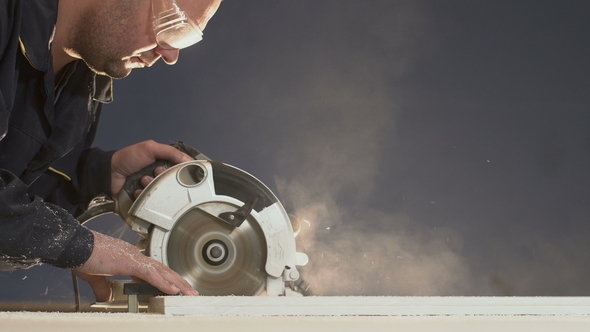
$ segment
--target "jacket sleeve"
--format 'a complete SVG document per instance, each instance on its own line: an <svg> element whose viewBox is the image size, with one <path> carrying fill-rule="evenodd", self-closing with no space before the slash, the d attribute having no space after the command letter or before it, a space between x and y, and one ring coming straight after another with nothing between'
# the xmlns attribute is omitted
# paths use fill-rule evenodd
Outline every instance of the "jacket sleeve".
<svg viewBox="0 0 590 332"><path fill-rule="evenodd" d="M110 173L111 167L111 161L114 151L104 151L98 148L92 148L84 151L78 163L78 174L81 194L86 205L94 198L101 195L111 196L111 177Z"/></svg>
<svg viewBox="0 0 590 332"><path fill-rule="evenodd" d="M90 200L100 195L111 196L111 163L112 157L115 151L104 151L98 148L91 148L95 138L102 108L99 104L95 114L95 119L88 132L85 140L85 144L79 159L76 171L80 195L86 207Z"/></svg>
<svg viewBox="0 0 590 332"><path fill-rule="evenodd" d="M48 203L37 197L33 197L28 194L26 185L10 171L0 168L0 260L38 260L58 267L73 268L84 264L92 253L94 240L93 234L89 230L78 223L69 212L55 205ZM0 3L0 74L0 135L4 129L8 129L11 104L11 98L14 94L14 66L16 50L18 46L18 33L12 31L21 14L20 1L8 0Z"/></svg>
<svg viewBox="0 0 590 332"><path fill-rule="evenodd" d="M45 263L64 268L75 268L86 262L92 253L94 240L94 236L88 229L81 225L65 210L55 205L44 202L38 197L30 198L26 192L26 186L16 176L5 170L0 170L0 256L21 259L39 259Z"/></svg>
<svg viewBox="0 0 590 332"><path fill-rule="evenodd" d="M9 1L5 1L0 7L0 71L3 66L2 60L4 57L4 53L7 46L10 31L9 26L10 26L9 13L14 11L13 7ZM5 83L5 78L0 78L0 140L4 137L7 132L8 126L8 122L9 114L2 89Z"/></svg>

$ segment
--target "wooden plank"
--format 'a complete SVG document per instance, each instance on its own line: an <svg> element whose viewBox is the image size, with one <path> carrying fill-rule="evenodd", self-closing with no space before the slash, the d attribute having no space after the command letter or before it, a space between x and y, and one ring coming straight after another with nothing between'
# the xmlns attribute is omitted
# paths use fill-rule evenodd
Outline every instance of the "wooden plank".
<svg viewBox="0 0 590 332"><path fill-rule="evenodd" d="M174 296L152 297L148 308L148 312L170 315L232 316L388 316L425 315L590 315L590 297L261 297L226 296L222 297L206 296L190 297Z"/></svg>
<svg viewBox="0 0 590 332"><path fill-rule="evenodd" d="M446 331L453 332L471 331L484 332L520 332L524 331L543 332L565 331L570 332L587 332L590 325L590 316L441 316L293 316L172 316L152 314L104 313L49 313L27 312L0 312L1 331L35 332L93 332L120 331L129 332L206 331L273 332L344 332L373 331L418 332Z"/></svg>

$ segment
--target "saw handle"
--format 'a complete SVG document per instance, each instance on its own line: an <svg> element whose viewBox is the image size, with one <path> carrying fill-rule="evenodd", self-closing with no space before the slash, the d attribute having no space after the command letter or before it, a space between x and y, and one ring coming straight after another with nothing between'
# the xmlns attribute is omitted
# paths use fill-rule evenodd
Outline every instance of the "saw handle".
<svg viewBox="0 0 590 332"><path fill-rule="evenodd" d="M139 171L127 177L126 181L121 189L134 201L134 192L139 189L141 190L144 188L141 184L141 178L146 175L153 177L156 168L162 166L166 168L173 166L173 164L166 160L158 160L152 164L145 167ZM197 160L209 160L209 158L204 155L199 151L181 141L170 144L175 148Z"/></svg>
<svg viewBox="0 0 590 332"><path fill-rule="evenodd" d="M170 162L165 160L157 160L157 161L145 167L139 171L129 176L126 180L122 188L130 198L134 199L134 192L139 189L141 190L144 188L141 183L141 179L145 176L149 176L154 177L154 172L156 168L162 166L167 168L173 165Z"/></svg>

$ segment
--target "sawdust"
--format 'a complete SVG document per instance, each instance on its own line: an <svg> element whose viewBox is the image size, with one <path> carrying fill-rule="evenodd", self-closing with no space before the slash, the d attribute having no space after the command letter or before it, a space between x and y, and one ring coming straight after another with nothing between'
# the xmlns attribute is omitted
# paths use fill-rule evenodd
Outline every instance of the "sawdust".
<svg viewBox="0 0 590 332"><path fill-rule="evenodd" d="M402 214L388 214L373 210L368 210L361 213L351 213L348 207L340 205L331 197L330 193L312 189L298 182L280 183L281 192L295 208L295 214L305 222L297 239L298 250L306 253L310 258L307 266L300 268L303 278L310 286L310 293L314 295L334 296L339 295L354 296L365 295L371 296L414 295L443 295L466 294L486 291L486 285L478 283L472 275L468 264L461 255L462 239L458 233L450 229L441 228L431 229L411 222L408 217Z"/></svg>

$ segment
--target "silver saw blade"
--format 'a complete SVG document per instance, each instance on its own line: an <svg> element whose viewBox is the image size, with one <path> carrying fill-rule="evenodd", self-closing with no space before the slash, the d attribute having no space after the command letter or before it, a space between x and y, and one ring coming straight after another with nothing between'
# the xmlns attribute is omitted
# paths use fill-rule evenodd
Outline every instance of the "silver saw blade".
<svg viewBox="0 0 590 332"><path fill-rule="evenodd" d="M241 295L248 296L257 295L263 291L266 280L266 274L264 268L266 261L266 244L264 235L258 224L249 217L241 226L235 227L222 220L199 209L193 209L185 214L175 225L171 231L167 247L167 258L169 266L183 277L202 295Z"/></svg>

